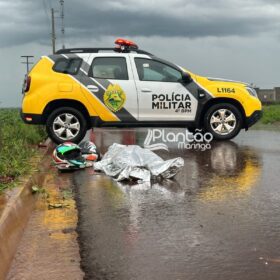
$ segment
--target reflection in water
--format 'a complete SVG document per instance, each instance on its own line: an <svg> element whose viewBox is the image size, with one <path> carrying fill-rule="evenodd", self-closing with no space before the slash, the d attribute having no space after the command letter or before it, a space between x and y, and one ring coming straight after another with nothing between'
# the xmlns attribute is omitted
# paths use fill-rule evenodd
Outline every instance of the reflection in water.
<svg viewBox="0 0 280 280"><path fill-rule="evenodd" d="M248 145L223 142L211 143L212 149L204 152L189 150L156 151L164 159L182 156L185 162L184 169L175 177L176 181L158 181L151 184L140 185L130 182L120 184L103 175L86 176L86 172L75 173L81 217L79 229L82 237L81 247L85 253L83 264L91 273L87 279L181 279L250 280L279 279L280 266L273 262L279 258L279 233L280 227L277 214L280 210L279 181L277 174L279 167L279 146L273 146L269 149L265 148L275 136L263 135L263 142L253 135L259 144L255 144L249 133L237 140ZM101 132L105 151L113 142L122 143L122 134L120 130L110 131ZM146 131L137 130L137 139L145 139ZM260 260L260 256L270 263L266 265Z"/></svg>
<svg viewBox="0 0 280 280"><path fill-rule="evenodd" d="M137 184L136 182L116 183L111 185L112 187L117 186L122 192L124 196L118 195L118 198L122 197L123 201L129 201L129 223L127 224L126 235L127 242L132 243L136 242L143 208L150 203L168 203L168 201L173 204L184 202L188 195L196 195L198 199L205 201L235 199L237 196L249 194L250 189L255 185L261 174L261 167L260 160L257 154L253 149L247 148L240 149L234 142L220 142L213 145L212 150L204 153L190 152L185 155L185 165L181 173L192 180L189 180L190 186L185 182L179 174L177 177L180 183L176 180L164 180L156 182ZM192 182L198 182L195 188L192 188Z"/></svg>
<svg viewBox="0 0 280 280"><path fill-rule="evenodd" d="M224 199L228 196L243 194L248 193L251 187L255 185L260 176L262 166L257 151L250 147L238 146L236 143L229 141L223 142L211 142L211 149L203 152L191 150L170 150L169 153L162 151L156 151L164 160L179 155L184 157L185 165L182 171L176 177L179 182L158 182L152 186L153 189L158 188L172 191L180 189L180 193L199 193L200 199ZM143 142L147 133L147 129L130 129L124 130L108 129L96 130L96 142L103 152L107 151L108 147L115 142L125 144L137 144L143 147ZM137 191L140 187L129 185L132 191ZM123 185L123 188L127 189L128 185ZM172 185L174 187L168 188Z"/></svg>
<svg viewBox="0 0 280 280"><path fill-rule="evenodd" d="M215 171L220 175L229 175L227 174L233 172L236 170L237 164L237 147L231 142L223 142L218 145L214 146L210 154L211 168Z"/></svg>
<svg viewBox="0 0 280 280"><path fill-rule="evenodd" d="M205 202L234 200L238 197L248 195L252 187L256 186L260 177L262 166L258 154L254 149L247 147L240 147L232 142L228 141L226 142L218 142L213 145L211 150L206 152L186 151L183 156L185 160L185 165L182 171L172 180L161 180L139 184L135 181L119 182L113 182L110 178L105 179L101 177L103 187L106 188L110 196L111 206L122 209L126 205L128 220L124 229L124 233L125 243L131 247L136 246L141 230L141 223L145 217L143 217L145 209L150 209L152 204L167 210L170 205L177 205L180 210L179 204L187 206L188 199L192 197ZM166 154L166 152L160 155L166 158L175 155L177 151ZM197 237L194 235L188 239ZM193 239L190 243L196 243Z"/></svg>
<svg viewBox="0 0 280 280"><path fill-rule="evenodd" d="M185 161L185 165L182 171L176 177L177 181L166 182L158 182L154 183L150 186L153 191L160 189L159 194L165 194L167 198L172 196L171 193L176 193L180 192L181 196L187 194L198 194L201 199L210 200L221 200L229 197L248 194L249 190L254 186L259 179L262 167L258 153L254 148L246 146L239 146L235 143L231 141L223 142L211 142L211 149L203 152L191 150L170 150L169 152L161 151L156 151L163 159L167 159L177 156L182 156ZM125 144L137 144L142 146L147 133L147 129L108 130L105 129L96 131L96 140L98 145L100 145L103 152L107 151L108 147L115 142ZM130 184L122 184L121 188L124 193L142 191L146 186L142 186Z"/></svg>
<svg viewBox="0 0 280 280"><path fill-rule="evenodd" d="M242 148L233 142L228 141L224 142L216 143L209 152L209 156L204 158L205 161L209 160L208 167L209 165L209 171L207 172L208 180L203 183L207 183L202 185L202 190L199 196L203 199L213 199L217 200L226 199L228 195L233 196L248 194L251 188L255 186L260 177L262 166L260 162L260 159L257 153L254 149L247 147Z"/></svg>
<svg viewBox="0 0 280 280"><path fill-rule="evenodd" d="M147 182L139 184L135 182L124 183L122 182L117 182L116 185L123 193L123 198L125 201L129 201L129 222L126 229L126 237L127 241L131 244L137 240L140 219L143 211L143 208L150 203L155 203L163 201L170 201L174 202L175 199L178 202L183 200L185 196L185 193L178 182L174 180L165 179L160 182Z"/></svg>
<svg viewBox="0 0 280 280"><path fill-rule="evenodd" d="M160 156L165 159L180 155L184 158L185 164L182 170L176 177L177 180L165 180L141 184L132 181L128 182L115 183L110 180L103 181L103 186L107 189L112 201L112 205L120 205L121 201L129 204L129 221L127 231L128 235L135 241L139 225L139 221L144 207L150 203L163 202L179 203L184 201L189 196L194 196L203 201L219 201L232 199L249 194L252 187L256 186L256 184L260 177L262 166L260 161L260 157L254 148L244 146L240 147L235 143L231 141L223 142L212 142L211 149L203 152L191 150L184 150L156 151ZM112 143L116 142L126 144L138 144L141 146L142 142L145 138L145 131L131 129L124 132L120 130L99 130L96 140L101 144L101 149L105 152Z"/></svg>
<svg viewBox="0 0 280 280"><path fill-rule="evenodd" d="M159 194L165 194L168 196L174 196L174 194L179 194L183 193L183 191L180 185L177 181L176 179L165 179L161 180L154 180L150 182L137 183L137 181L123 182L117 182L117 184L121 190L125 193L130 193L134 191L146 191L152 189L159 192Z"/></svg>

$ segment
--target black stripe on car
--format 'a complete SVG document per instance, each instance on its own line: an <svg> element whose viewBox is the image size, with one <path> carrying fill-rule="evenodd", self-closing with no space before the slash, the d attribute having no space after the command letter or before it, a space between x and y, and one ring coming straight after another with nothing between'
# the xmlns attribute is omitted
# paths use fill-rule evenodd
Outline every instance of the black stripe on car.
<svg viewBox="0 0 280 280"><path fill-rule="evenodd" d="M112 85L109 80L105 79L98 79L92 78L88 76L88 72L90 68L90 66L87 62L83 61L81 68L80 66L79 72L75 75L68 74L87 88L87 86L92 85L98 87L99 91L94 93L89 90L93 95L94 95L107 107L104 101L103 97L105 92L109 85ZM118 118L121 122L137 122L137 119L134 117L123 107L119 111L115 112L113 112ZM52 55L48 57L53 60L55 62L59 59L63 57L67 59L68 58L81 58L77 55L75 54L72 54L68 55Z"/></svg>

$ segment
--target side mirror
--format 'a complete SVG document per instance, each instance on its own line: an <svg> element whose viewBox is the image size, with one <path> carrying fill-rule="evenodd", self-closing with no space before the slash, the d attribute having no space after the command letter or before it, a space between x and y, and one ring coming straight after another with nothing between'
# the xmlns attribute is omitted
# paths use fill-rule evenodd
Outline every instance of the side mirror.
<svg viewBox="0 0 280 280"><path fill-rule="evenodd" d="M182 72L182 83L188 84L192 82L192 79L190 74L186 72Z"/></svg>

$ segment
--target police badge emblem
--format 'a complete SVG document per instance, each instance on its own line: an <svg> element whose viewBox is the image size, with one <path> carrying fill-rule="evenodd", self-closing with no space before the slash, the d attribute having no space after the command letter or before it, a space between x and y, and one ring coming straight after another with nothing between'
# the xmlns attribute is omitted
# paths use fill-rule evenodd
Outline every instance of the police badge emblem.
<svg viewBox="0 0 280 280"><path fill-rule="evenodd" d="M109 85L103 96L103 99L105 104L111 111L116 112L118 111L123 107L126 100L126 96L123 90L122 89L119 85L115 84L116 85Z"/></svg>

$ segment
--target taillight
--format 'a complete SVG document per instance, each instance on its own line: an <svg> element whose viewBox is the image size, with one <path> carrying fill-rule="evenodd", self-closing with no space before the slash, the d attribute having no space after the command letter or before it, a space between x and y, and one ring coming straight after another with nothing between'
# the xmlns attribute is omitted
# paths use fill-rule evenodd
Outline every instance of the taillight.
<svg viewBox="0 0 280 280"><path fill-rule="evenodd" d="M26 92L28 92L30 88L31 82L31 77L26 75L24 80L23 89L23 93Z"/></svg>

